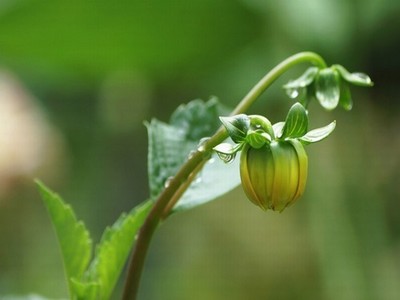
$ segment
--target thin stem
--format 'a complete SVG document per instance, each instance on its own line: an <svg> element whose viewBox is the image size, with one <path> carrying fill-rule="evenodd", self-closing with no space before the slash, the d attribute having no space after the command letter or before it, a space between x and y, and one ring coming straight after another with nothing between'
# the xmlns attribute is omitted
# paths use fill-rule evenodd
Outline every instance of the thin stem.
<svg viewBox="0 0 400 300"><path fill-rule="evenodd" d="M170 212L189 186L196 176L201 170L204 166L204 164L208 161L204 158L201 163L200 163L196 166L195 170L192 171L187 179L179 188L175 193L168 203L164 210L161 220L163 220L167 218Z"/></svg>
<svg viewBox="0 0 400 300"><path fill-rule="evenodd" d="M228 137L226 130L221 126L211 138L186 161L178 172L159 196L141 228L138 234L134 250L128 267L128 271L122 300L132 300L136 299L137 293L146 255L153 235L157 227L165 213L171 206L170 201L176 202L194 178L193 174L200 169L199 166L203 165L209 158L213 147L214 147ZM303 62L310 62L321 68L325 68L326 64L320 56L312 52L301 52L286 59L275 67L256 84L231 113L234 115L246 112L255 101L276 79L293 66Z"/></svg>

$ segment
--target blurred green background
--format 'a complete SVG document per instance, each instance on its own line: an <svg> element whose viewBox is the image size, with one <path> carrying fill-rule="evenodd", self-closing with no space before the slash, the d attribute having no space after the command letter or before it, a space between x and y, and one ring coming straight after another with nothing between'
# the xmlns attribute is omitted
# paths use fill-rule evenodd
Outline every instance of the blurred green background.
<svg viewBox="0 0 400 300"><path fill-rule="evenodd" d="M311 127L321 126L334 119L338 121L337 129L329 139L308 148L310 169L306 194L297 204L281 214L262 211L247 201L240 187L214 202L173 217L160 228L152 245L141 286L140 299L328 299L400 299L400 108L398 91L400 62L400 2L385 0L322 1L318 0L282 0L100 1L0 0L0 296L36 293L54 299L65 298L67 294L61 260L55 236L32 179L39 177L72 204L79 218L83 219L97 241L103 229L120 215L147 198L147 136L143 121L155 117L166 122L177 105L196 98L208 99L212 95L217 95L224 104L234 106L267 71L289 55L306 50L318 52L331 64L340 62L350 70L367 72L376 83L372 89L353 88L354 109L349 113L339 110L327 113L314 103L310 106ZM250 111L266 115L274 122L282 120L291 104L280 86L290 78L297 76L308 66L304 65L290 72L275 84ZM121 284L113 296L118 300Z"/></svg>

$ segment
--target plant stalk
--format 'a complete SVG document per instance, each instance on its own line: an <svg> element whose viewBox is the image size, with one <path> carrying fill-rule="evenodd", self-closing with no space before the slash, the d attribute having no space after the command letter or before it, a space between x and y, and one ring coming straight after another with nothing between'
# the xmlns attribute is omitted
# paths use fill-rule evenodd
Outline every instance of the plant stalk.
<svg viewBox="0 0 400 300"><path fill-rule="evenodd" d="M172 201L176 202L183 193L190 185L195 176L193 176L209 158L213 148L227 138L228 134L222 125L217 131L202 147L202 149L197 149L194 153L183 165L156 200L152 209L147 217L138 233L137 237L128 268L122 300L136 300L140 279L148 249L153 235L162 218L166 215L173 205ZM278 78L290 68L300 63L309 62L321 68L326 68L326 63L319 55L312 52L301 52L290 57L280 63L268 73L253 87L232 112L231 115L234 115L246 112L259 96Z"/></svg>

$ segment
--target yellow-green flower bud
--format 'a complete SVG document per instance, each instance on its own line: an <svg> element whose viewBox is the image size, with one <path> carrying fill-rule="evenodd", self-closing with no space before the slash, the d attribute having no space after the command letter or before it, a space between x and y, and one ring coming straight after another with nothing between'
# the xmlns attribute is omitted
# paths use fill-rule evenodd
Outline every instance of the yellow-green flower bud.
<svg viewBox="0 0 400 300"><path fill-rule="evenodd" d="M214 149L225 163L233 160L237 152L241 151L240 173L243 189L250 200L255 204L265 210L270 209L282 212L288 206L294 203L304 193L307 177L308 159L303 146L320 141L325 138L335 129L336 121L323 127L308 131L308 114L306 110L300 103L296 103L290 109L284 122L280 122L273 125L265 117L254 115L249 116L243 115L232 116L221 119L229 135L237 145L234 146L228 143L219 144Z"/></svg>
<svg viewBox="0 0 400 300"><path fill-rule="evenodd" d="M240 167L240 172L243 188L246 194L251 201L265 210L269 209L276 210L281 212L288 206L295 202L304 193L307 176L308 160L303 145L297 140L292 139L284 141L273 141L258 149L256 149L247 144L242 148Z"/></svg>

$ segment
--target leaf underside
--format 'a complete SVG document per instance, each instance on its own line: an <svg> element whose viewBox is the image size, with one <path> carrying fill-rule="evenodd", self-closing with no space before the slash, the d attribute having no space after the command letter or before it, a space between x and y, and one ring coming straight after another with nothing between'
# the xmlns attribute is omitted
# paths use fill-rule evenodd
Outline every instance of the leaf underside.
<svg viewBox="0 0 400 300"><path fill-rule="evenodd" d="M148 170L151 195L153 199L163 190L165 185L168 184L168 179L176 173L181 165L188 159L190 152L196 150L199 146L199 139L211 136L221 125L219 116L228 114L228 110L221 106L215 97L206 102L199 100L194 100L185 105L181 105L173 114L169 124L154 119L148 124L149 144ZM225 193L237 186L240 182L237 163L227 165L219 161L216 157L212 157L174 208L175 211L188 209L212 200Z"/></svg>

